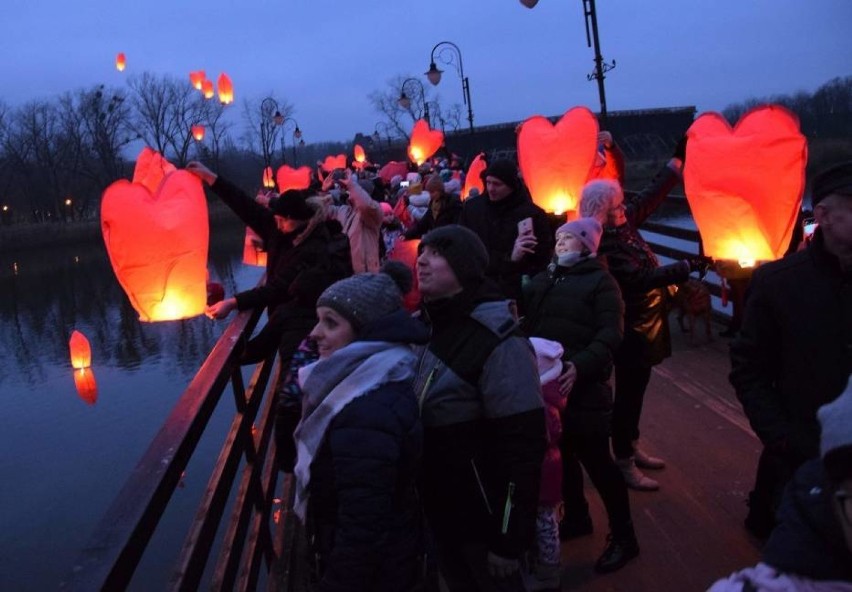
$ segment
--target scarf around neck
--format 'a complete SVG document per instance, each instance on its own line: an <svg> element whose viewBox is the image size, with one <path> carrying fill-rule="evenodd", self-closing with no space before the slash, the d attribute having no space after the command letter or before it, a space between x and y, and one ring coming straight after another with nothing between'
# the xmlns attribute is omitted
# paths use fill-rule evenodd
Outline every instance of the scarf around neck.
<svg viewBox="0 0 852 592"><path fill-rule="evenodd" d="M299 381L304 392L303 416L294 433L297 451L297 461L294 471L296 486L294 511L304 523L308 503L311 465L325 439L329 426L338 413L355 399L368 393L387 383L403 381L413 377L416 358L409 346L383 341L356 341L335 352L327 358L302 367L299 371Z"/></svg>

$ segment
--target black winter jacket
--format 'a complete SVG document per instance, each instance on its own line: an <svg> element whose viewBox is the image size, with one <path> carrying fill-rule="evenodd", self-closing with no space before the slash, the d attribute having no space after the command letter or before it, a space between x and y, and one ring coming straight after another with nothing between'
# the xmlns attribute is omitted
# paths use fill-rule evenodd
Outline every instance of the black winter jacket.
<svg viewBox="0 0 852 592"><path fill-rule="evenodd" d="M804 250L756 269L748 291L744 319L738 338L731 344L732 370L730 380L756 434L765 445L789 456L793 467L819 453L819 426L815 413L819 407L833 400L843 391L852 369L852 284L850 271L843 272L837 258L825 250L822 234L819 228L809 246Z"/></svg>
<svg viewBox="0 0 852 592"><path fill-rule="evenodd" d="M433 214L431 202L425 215L410 229L405 234L405 239L416 239L421 237L431 230L440 227L453 224L457 224L462 211L462 203L457 195L450 194L445 193L439 198L441 202L439 213L436 220Z"/></svg>
<svg viewBox="0 0 852 592"><path fill-rule="evenodd" d="M609 433L609 420L612 404L612 391L609 381L612 371L613 357L622 341L624 307L618 286L599 258L591 258L577 263L570 267L553 266L552 270L540 273L525 287L525 299L528 313L524 323L525 334L559 342L564 348L563 361L575 363L577 376L564 414L566 431L577 433Z"/></svg>
<svg viewBox="0 0 852 592"><path fill-rule="evenodd" d="M625 197L627 223L620 226L605 228L598 252L599 256L605 256L610 273L614 276L620 287L625 307L624 340L616 355L616 363L626 366L654 366L672 354L668 321L668 296L667 286L685 281L689 275L689 265L682 261L660 267L656 257L637 229L659 206L679 180L678 174L665 165L648 186L635 196Z"/></svg>
<svg viewBox="0 0 852 592"><path fill-rule="evenodd" d="M554 234L550 227L546 213L532 202L526 194L517 191L502 200L495 202L491 201L486 193L464 201L459 224L468 228L476 233L486 246L489 256L489 262L485 275L498 284L504 297L516 300L520 305L522 300L521 279L523 275L532 276L544 270L549 262L553 252L554 242ZM538 242L534 253L526 256L518 264L510 260L515 241L518 235L518 221L529 217L533 220L533 230Z"/></svg>

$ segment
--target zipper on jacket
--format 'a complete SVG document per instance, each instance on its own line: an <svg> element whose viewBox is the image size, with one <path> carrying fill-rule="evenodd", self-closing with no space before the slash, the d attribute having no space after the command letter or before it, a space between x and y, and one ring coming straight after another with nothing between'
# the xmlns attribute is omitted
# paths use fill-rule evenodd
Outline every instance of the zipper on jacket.
<svg viewBox="0 0 852 592"><path fill-rule="evenodd" d="M507 534L508 530L509 521L513 504L512 499L515 488L514 482L509 482L508 487L508 491L506 501L504 508L502 527L501 531L503 535Z"/></svg>
<svg viewBox="0 0 852 592"><path fill-rule="evenodd" d="M436 373L441 366L441 362L438 362L431 370L427 377L422 389L418 396L418 404L422 413L422 408L425 397L429 388L430 388L433 381Z"/></svg>
<svg viewBox="0 0 852 592"><path fill-rule="evenodd" d="M471 457L470 461L476 480L489 515L493 515L492 509L488 500L486 492L479 475L477 468L473 459Z"/></svg>

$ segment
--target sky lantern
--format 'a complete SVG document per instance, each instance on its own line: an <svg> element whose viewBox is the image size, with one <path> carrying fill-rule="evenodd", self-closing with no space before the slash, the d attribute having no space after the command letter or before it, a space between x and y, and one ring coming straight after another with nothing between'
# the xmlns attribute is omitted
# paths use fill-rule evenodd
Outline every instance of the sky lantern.
<svg viewBox="0 0 852 592"><path fill-rule="evenodd" d="M684 185L691 211L702 238L705 254L715 259L737 261L741 267L749 267L760 261L774 260L783 256L789 246L804 192L807 143L800 131L797 117L785 108L775 105L763 105L750 110L732 128L721 114L711 112L700 115L687 130L687 155L684 173Z"/></svg>
<svg viewBox="0 0 852 592"><path fill-rule="evenodd" d="M207 205L200 180L188 171L177 170L157 153L146 147L137 160L133 181L121 179L111 184L104 192L101 205L101 225L105 244L115 275L141 319L146 322L189 318L204 313L206 301L206 269L209 234Z"/></svg>
<svg viewBox="0 0 852 592"><path fill-rule="evenodd" d="M366 158L366 154L362 146L358 144L355 144L353 149L354 161L354 165L356 169L361 169L365 166L367 162Z"/></svg>
<svg viewBox="0 0 852 592"><path fill-rule="evenodd" d="M199 70L190 72L189 76L192 86L197 90L202 91L203 83L206 79L206 74L204 70Z"/></svg>
<svg viewBox="0 0 852 592"><path fill-rule="evenodd" d="M126 67L126 57L123 52L119 52L116 57L115 61L115 65L116 69L120 72L124 71Z"/></svg>
<svg viewBox="0 0 852 592"><path fill-rule="evenodd" d="M75 386L79 397L85 402L90 405L94 405L97 400L98 391L94 371L90 368L75 369L73 375Z"/></svg>
<svg viewBox="0 0 852 592"><path fill-rule="evenodd" d="M205 128L202 124L191 125L191 133L194 139L199 142L203 140L205 135Z"/></svg>
<svg viewBox="0 0 852 592"><path fill-rule="evenodd" d="M406 309L411 312L418 310L420 303L419 285L417 281L416 264L420 239L409 240L399 237L395 242L391 250L388 255L388 259L402 262L408 266L412 271L413 277L413 288L403 297L403 304Z"/></svg>
<svg viewBox="0 0 852 592"><path fill-rule="evenodd" d="M91 367L91 347L89 341L81 332L74 330L71 335L69 342L70 357L73 369L81 369Z"/></svg>
<svg viewBox="0 0 852 592"><path fill-rule="evenodd" d="M228 105L234 102L234 93L232 81L227 74L221 73L217 81L217 86L220 104Z"/></svg>
<svg viewBox="0 0 852 592"><path fill-rule="evenodd" d="M209 99L213 98L214 94L214 86L212 81L208 79L202 80L202 88L201 90L205 99Z"/></svg>
<svg viewBox="0 0 852 592"><path fill-rule="evenodd" d="M322 170L328 173L338 169L345 169L347 166L347 158L345 154L339 154L336 156L327 156L324 160L321 166Z"/></svg>
<svg viewBox="0 0 852 592"><path fill-rule="evenodd" d="M265 167L263 171L262 178L262 184L264 188L269 189L275 189L275 180L272 167Z"/></svg>
<svg viewBox="0 0 852 592"><path fill-rule="evenodd" d="M283 165L276 171L276 179L279 193L283 194L286 191L293 189L299 190L309 188L311 181L311 171L310 167L304 166L295 169L287 165Z"/></svg>
<svg viewBox="0 0 852 592"><path fill-rule="evenodd" d="M401 161L390 161L380 169L378 175L386 184L390 185L393 177L398 176L405 178L408 172L408 163Z"/></svg>
<svg viewBox="0 0 852 592"><path fill-rule="evenodd" d="M559 215L566 214L568 219L576 218L581 190L589 176L596 159L598 126L594 113L584 107L575 107L568 110L554 126L544 116L534 116L522 122L517 137L517 147L520 170L534 202L547 212Z"/></svg>
<svg viewBox="0 0 852 592"><path fill-rule="evenodd" d="M246 227L246 232L244 241L243 260L244 264L253 266L266 267L267 261L267 255L262 238L249 227Z"/></svg>
<svg viewBox="0 0 852 592"><path fill-rule="evenodd" d="M409 142L408 153L409 158L419 166L425 162L440 148L443 143L444 139L443 133L439 130L431 130L428 123L424 120L420 119L414 125Z"/></svg>
<svg viewBox="0 0 852 592"><path fill-rule="evenodd" d="M483 182L481 178L481 174L488 167L484 157L484 153L479 153L470 164L465 180L463 190L461 195L462 199L466 199L469 195L472 188L476 187L481 195L485 190Z"/></svg>

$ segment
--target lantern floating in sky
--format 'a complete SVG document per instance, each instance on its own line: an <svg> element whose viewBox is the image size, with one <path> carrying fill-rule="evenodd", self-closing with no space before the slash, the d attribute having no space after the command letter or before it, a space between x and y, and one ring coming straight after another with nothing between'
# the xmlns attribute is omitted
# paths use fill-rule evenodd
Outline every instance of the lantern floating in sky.
<svg viewBox="0 0 852 592"><path fill-rule="evenodd" d="M191 133L194 139L199 142L203 140L205 135L205 126L198 124L191 126Z"/></svg>
<svg viewBox="0 0 852 592"><path fill-rule="evenodd" d="M420 119L415 124L412 131L408 149L408 157L419 166L425 162L440 148L443 143L444 139L443 133L439 130L431 130L426 120Z"/></svg>
<svg viewBox="0 0 852 592"><path fill-rule="evenodd" d="M176 170L157 153L146 147L137 161L133 182L122 179L111 184L104 192L101 207L101 227L109 258L118 280L142 321L175 320L203 314L206 302L206 267L209 235L207 207L202 186L198 178L186 171Z"/></svg>
<svg viewBox="0 0 852 592"><path fill-rule="evenodd" d="M202 83L202 92L205 99L212 99L215 93L214 90L214 86L212 81L206 78Z"/></svg>
<svg viewBox="0 0 852 592"><path fill-rule="evenodd" d="M465 180L464 186L461 197L465 200L469 195L471 189L475 187L481 195L485 190L481 175L488 166L484 158L484 153L480 153L474 158L469 167Z"/></svg>
<svg viewBox="0 0 852 592"><path fill-rule="evenodd" d="M275 189L275 181L272 168L270 167L265 167L263 171L262 178L262 184L264 188L269 189Z"/></svg>
<svg viewBox="0 0 852 592"><path fill-rule="evenodd" d="M267 261L267 252L264 247L263 241L260 236L247 226L244 242L243 263L248 265L266 267Z"/></svg>
<svg viewBox="0 0 852 592"><path fill-rule="evenodd" d="M79 397L85 402L90 405L96 404L98 394L96 381L94 372L91 368L75 369L73 375L75 386Z"/></svg>
<svg viewBox="0 0 852 592"><path fill-rule="evenodd" d="M534 202L547 212L559 215L566 214L569 219L576 217L580 195L595 162L597 145L598 124L594 114L586 107L575 107L567 111L555 125L543 116L533 116L522 123L517 138L517 147L520 170Z"/></svg>
<svg viewBox="0 0 852 592"><path fill-rule="evenodd" d="M228 105L234 102L234 93L232 81L227 74L221 73L217 81L217 86L220 104Z"/></svg>
<svg viewBox="0 0 852 592"><path fill-rule="evenodd" d="M347 165L347 159L345 154L339 154L336 156L327 156L324 160L321 167L325 172L331 172L337 169L345 169Z"/></svg>
<svg viewBox="0 0 852 592"><path fill-rule="evenodd" d="M721 114L705 113L696 119L687 132L687 155L684 173L684 185L691 211L702 238L704 253L715 259L737 261L741 267L753 266L757 262L777 259L783 256L789 246L804 192L807 143L800 131L797 117L785 108L775 105L765 105L746 112L733 129Z"/></svg>
<svg viewBox="0 0 852 592"><path fill-rule="evenodd" d="M124 71L126 66L126 57L123 52L119 52L116 57L115 61L115 65L116 69L120 72Z"/></svg>
<svg viewBox="0 0 852 592"><path fill-rule="evenodd" d="M306 189L310 186L311 178L311 170L308 166L303 166L295 169L287 165L283 165L277 170L276 179L279 193L283 193L292 189Z"/></svg>
<svg viewBox="0 0 852 592"><path fill-rule="evenodd" d="M91 367L91 349L89 341L81 332L74 330L71 335L69 342L70 357L73 369L81 369Z"/></svg>
<svg viewBox="0 0 852 592"><path fill-rule="evenodd" d="M190 81L193 87L197 90L201 91L204 80L206 80L206 74L204 70L197 70L199 71L194 71L189 74Z"/></svg>

